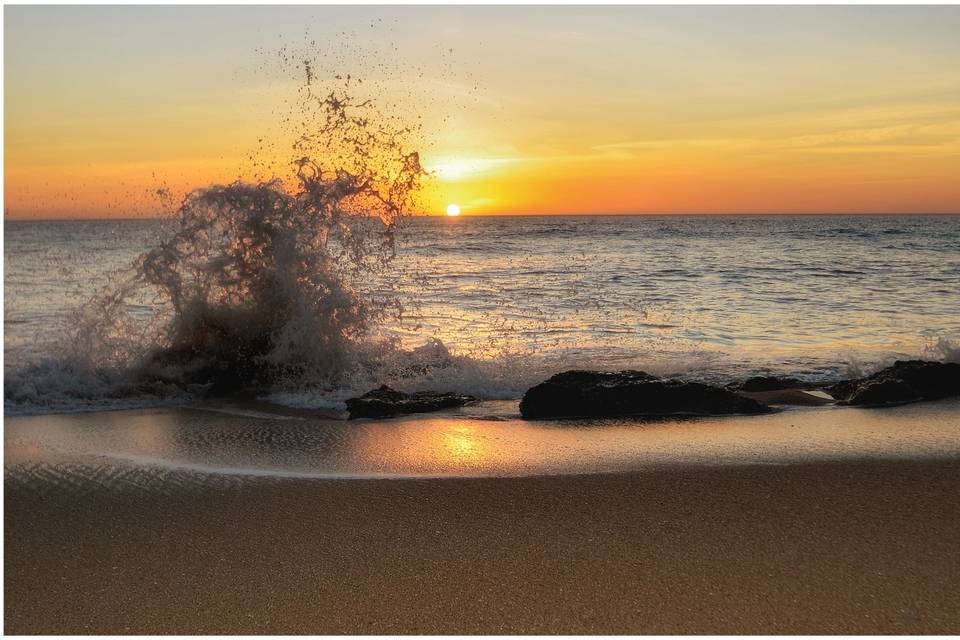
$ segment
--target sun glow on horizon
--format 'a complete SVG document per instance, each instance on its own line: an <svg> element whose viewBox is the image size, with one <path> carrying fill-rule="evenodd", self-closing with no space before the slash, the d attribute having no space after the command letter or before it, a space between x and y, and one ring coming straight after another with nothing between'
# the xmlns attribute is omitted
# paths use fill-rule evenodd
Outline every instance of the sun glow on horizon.
<svg viewBox="0 0 960 640"><path fill-rule="evenodd" d="M160 187L179 195L210 184L289 177L288 149L296 122L277 119L300 100L301 67L269 62L288 36L307 29L311 43L293 57L315 57L325 70L315 81L334 83L326 72L354 71L353 97L415 133L402 140L405 151L417 151L425 174L416 212L439 217L514 215L800 213L955 213L960 210L960 188L955 178L960 152L960 38L960 7L649 7L402 7L389 26L370 27L379 11L366 7L127 7L90 5L71 7L12 6L5 14L4 203L7 219L155 217L164 213L150 195ZM636 81L626 82L611 60L636 70ZM212 41L205 34L224 29L235 37ZM343 45L358 55L326 57ZM429 39L417 36L427 20L432 26ZM134 42L124 25L140 24Z"/></svg>

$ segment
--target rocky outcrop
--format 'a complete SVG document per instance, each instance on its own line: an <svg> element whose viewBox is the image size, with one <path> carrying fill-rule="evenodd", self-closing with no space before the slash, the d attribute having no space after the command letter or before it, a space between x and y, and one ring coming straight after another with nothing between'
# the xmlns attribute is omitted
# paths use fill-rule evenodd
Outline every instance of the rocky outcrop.
<svg viewBox="0 0 960 640"><path fill-rule="evenodd" d="M743 381L730 384L727 388L734 391L756 392L779 391L789 389L795 389L803 386L804 382L796 378L786 377L764 376L755 376Z"/></svg>
<svg viewBox="0 0 960 640"><path fill-rule="evenodd" d="M451 393L440 393L424 392L409 394L395 390L388 386L384 385L379 388L371 391L359 397L346 400L350 419L359 418L382 418L406 414L430 412L460 406L477 401L473 396Z"/></svg>
<svg viewBox="0 0 960 640"><path fill-rule="evenodd" d="M837 383L825 389L844 404L863 406L878 406L890 404L898 404L960 396L960 364L912 360L908 361L897 361L891 366L866 377Z"/></svg>
<svg viewBox="0 0 960 640"><path fill-rule="evenodd" d="M725 389L700 383L675 380L663 380L641 371L602 372L588 371L568 371L556 375L528 390L520 403L521 416L528 419L543 419L567 417L593 417L752 414L770 412L770 407Z"/></svg>

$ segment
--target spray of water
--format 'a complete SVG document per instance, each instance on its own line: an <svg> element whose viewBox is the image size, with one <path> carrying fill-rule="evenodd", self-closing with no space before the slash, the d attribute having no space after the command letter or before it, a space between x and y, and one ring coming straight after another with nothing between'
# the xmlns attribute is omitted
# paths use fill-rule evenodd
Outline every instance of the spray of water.
<svg viewBox="0 0 960 640"><path fill-rule="evenodd" d="M391 345L371 339L372 330L386 319L400 318L404 307L390 288L364 289L362 284L387 271L395 255L395 233L402 218L412 212L424 173L417 154L404 146L404 130L384 125L370 102L355 102L344 89L317 95L308 89L301 109L309 129L296 138L290 178L209 186L186 195L175 211L170 234L81 308L65 330L58 367L70 370L71 378L90 390L112 384L114 393L174 390L225 392L252 387L268 387L288 381L334 387L381 364ZM308 84L314 81L307 64Z"/></svg>

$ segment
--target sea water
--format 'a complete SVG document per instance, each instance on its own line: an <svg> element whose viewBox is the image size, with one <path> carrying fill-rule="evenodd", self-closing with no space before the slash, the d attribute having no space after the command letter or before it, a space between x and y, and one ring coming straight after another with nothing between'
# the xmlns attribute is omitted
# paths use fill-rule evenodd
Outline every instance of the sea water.
<svg viewBox="0 0 960 640"><path fill-rule="evenodd" d="M402 352L432 362L441 359L446 365L423 367L424 375L378 380L376 374L335 384L288 384L261 390L263 399L300 406L342 406L342 400L381 381L412 390L427 388L468 393L490 399L518 399L527 387L553 373L572 368L612 370L635 368L720 382L757 373L789 374L817 380L837 378L904 357L955 358L960 322L960 216L789 215L407 217L398 224L391 269L366 273L355 284L362 293L389 290L403 306L403 316L379 319L372 331L391 338ZM143 392L131 387L70 385L71 370L58 364L64 331L73 315L112 279L170 235L171 220L8 221L4 224L6 413L39 413L193 401L189 394ZM128 315L150 317L156 300L142 294L123 301Z"/></svg>

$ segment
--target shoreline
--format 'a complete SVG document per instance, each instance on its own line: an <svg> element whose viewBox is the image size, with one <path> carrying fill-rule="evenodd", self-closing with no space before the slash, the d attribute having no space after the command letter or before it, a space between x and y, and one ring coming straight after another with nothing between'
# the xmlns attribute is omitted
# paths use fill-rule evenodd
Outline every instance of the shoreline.
<svg viewBox="0 0 960 640"><path fill-rule="evenodd" d="M199 466L165 466L121 460L106 460L99 465L4 465L4 481L12 495L47 496L61 494L87 495L102 493L117 497L127 495L199 491L206 492L224 489L278 487L288 483L317 484L347 482L417 482L498 481L548 481L552 479L598 479L629 476L640 477L663 474L679 474L717 471L748 472L753 469L786 469L807 470L824 466L915 465L960 463L960 455L940 454L892 457L860 456L811 460L741 461L661 461L624 469L531 471L524 473L495 473L485 472L401 474L389 473L304 472L235 468L203 468ZM111 469L117 476L147 469L163 470L163 477L156 482L107 485L98 483L97 476ZM85 467L91 470L88 477L76 476L71 479L72 488L49 476L41 479L32 474L35 469L44 467L70 473ZM164 482L174 484L165 487Z"/></svg>
<svg viewBox="0 0 960 640"><path fill-rule="evenodd" d="M133 494L92 487L81 496L59 490L37 495L6 483L5 623L7 633L951 633L960 632L960 538L960 459L810 462L784 466L663 467L640 472L528 477L365 480L287 480L218 487L196 486Z"/></svg>
<svg viewBox="0 0 960 640"><path fill-rule="evenodd" d="M56 478L65 490L88 484L127 486L143 491L166 487L173 479L188 478L191 483L223 477L282 476L306 478L526 477L637 471L658 467L810 462L834 460L947 459L960 456L960 399L877 409L850 407L797 407L760 415L685 418L529 421L501 414L510 407L475 405L449 411L378 420L343 421L286 414L274 415L248 408L163 408L9 418L5 420L5 461L7 481L27 486L33 479Z"/></svg>

